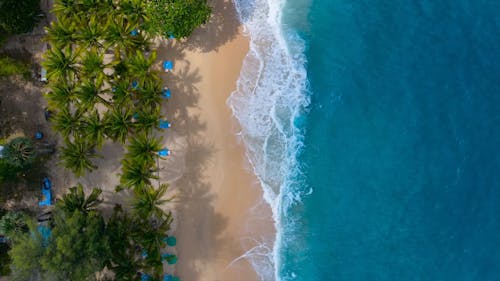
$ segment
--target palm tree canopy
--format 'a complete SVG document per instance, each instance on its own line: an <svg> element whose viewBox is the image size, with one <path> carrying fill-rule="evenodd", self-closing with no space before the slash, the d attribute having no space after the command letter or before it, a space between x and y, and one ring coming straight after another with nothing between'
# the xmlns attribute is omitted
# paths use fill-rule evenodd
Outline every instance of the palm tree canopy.
<svg viewBox="0 0 500 281"><path fill-rule="evenodd" d="M98 205L103 201L98 198L102 194L102 190L98 188L93 188L91 194L86 197L82 185L78 183L78 185L71 187L69 193L63 195L61 200L57 201L57 206L69 214L73 213L75 211L79 211L84 213L88 213L91 211L95 211Z"/></svg>
<svg viewBox="0 0 500 281"><path fill-rule="evenodd" d="M94 145L80 139L76 139L74 142L66 141L66 146L62 148L60 158L64 166L72 171L78 177L84 174L85 171L92 171L98 167L92 163L91 159L98 157L94 150Z"/></svg>
<svg viewBox="0 0 500 281"><path fill-rule="evenodd" d="M30 139L23 137L19 137L10 141L5 147L2 153L4 158L6 162L15 167L20 168L24 168L28 166L34 162L36 158L36 152L33 143Z"/></svg>
<svg viewBox="0 0 500 281"><path fill-rule="evenodd" d="M51 84L51 90L46 96L48 101L49 107L53 109L66 108L75 100L75 94L74 87L69 84L65 81L57 81Z"/></svg>
<svg viewBox="0 0 500 281"><path fill-rule="evenodd" d="M149 163L144 162L140 162L136 160L132 159L124 159L122 162L122 174L120 180L121 185L128 188L140 189L147 185L151 185L151 180L159 178L155 174L156 170L149 165Z"/></svg>
<svg viewBox="0 0 500 281"><path fill-rule="evenodd" d="M41 63L47 70L47 78L50 80L61 81L67 81L69 82L74 80L74 75L76 72L76 67L75 65L77 56L70 47L63 49L55 48L48 50L45 55L45 60Z"/></svg>
<svg viewBox="0 0 500 281"><path fill-rule="evenodd" d="M112 140L117 141L124 143L127 137L129 132L132 128L133 124L132 121L133 113L128 109L122 110L118 108L113 108L113 110L108 111L104 117L104 121L106 130L106 135L110 137Z"/></svg>
<svg viewBox="0 0 500 281"><path fill-rule="evenodd" d="M46 40L50 42L57 48L63 48L69 45L74 42L75 24L70 20L66 17L62 16L57 18L59 19L51 23L50 27L45 28L47 35Z"/></svg>
<svg viewBox="0 0 500 281"><path fill-rule="evenodd" d="M53 122L54 129L60 133L65 139L69 139L74 133L79 132L81 125L81 113L77 112L74 114L70 113L69 109L67 107L63 107L60 111L56 113Z"/></svg>
<svg viewBox="0 0 500 281"><path fill-rule="evenodd" d="M168 188L168 184L163 184L158 188L156 189L151 186L146 186L143 188L136 190L134 199L132 205L134 209L134 215L141 219L148 220L152 217L161 218L167 214L160 207L174 198L164 198Z"/></svg>
<svg viewBox="0 0 500 281"><path fill-rule="evenodd" d="M143 162L147 163L152 166L155 165L155 161L157 157L156 154L161 148L161 138L157 138L151 137L146 134L139 134L131 139L129 144L127 148L128 152L125 156L129 159L133 159L139 162Z"/></svg>

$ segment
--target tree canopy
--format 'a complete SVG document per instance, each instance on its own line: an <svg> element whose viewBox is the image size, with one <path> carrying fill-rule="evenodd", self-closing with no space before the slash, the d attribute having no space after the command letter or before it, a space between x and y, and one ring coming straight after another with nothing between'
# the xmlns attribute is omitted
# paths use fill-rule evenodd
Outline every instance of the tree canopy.
<svg viewBox="0 0 500 281"><path fill-rule="evenodd" d="M208 5L206 0L152 0L147 2L146 7L146 15L149 21L147 24L150 32L154 34L165 36L173 36L177 38L184 38L189 36L199 26L206 23L210 17L211 13L211 9Z"/></svg>
<svg viewBox="0 0 500 281"><path fill-rule="evenodd" d="M19 34L29 32L34 28L38 21L39 16L41 12L40 7L40 0L0 0L0 27L9 33L15 34Z"/></svg>

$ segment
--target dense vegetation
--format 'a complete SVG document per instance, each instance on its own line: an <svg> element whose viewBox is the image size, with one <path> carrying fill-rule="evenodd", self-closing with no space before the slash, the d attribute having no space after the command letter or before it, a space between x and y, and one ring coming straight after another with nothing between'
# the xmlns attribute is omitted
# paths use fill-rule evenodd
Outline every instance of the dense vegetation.
<svg viewBox="0 0 500 281"><path fill-rule="evenodd" d="M26 64L20 61L7 56L0 56L0 78L18 74L22 75L26 78L27 77L29 77L30 71L29 66Z"/></svg>
<svg viewBox="0 0 500 281"><path fill-rule="evenodd" d="M113 272L115 280L140 280L139 272L144 272L156 279L160 279L162 272L162 259L159 249L164 248L166 235L171 221L171 213L165 213L157 207L166 202L157 196L140 195L135 198L135 202L147 202L147 204L134 204L133 212L129 214L122 210L120 206L115 207L112 216L106 223L98 207L101 202L100 197L101 189L93 189L90 195L86 196L81 185L70 188L70 192L59 201L52 213L52 220L38 227L27 217L11 212L10 230L6 231L12 238L12 249L10 253L12 261L12 280L29 280L38 276L48 280L66 280L81 281L94 279L96 273L101 272L105 267ZM166 189L166 185L162 190L152 192L161 196ZM144 250L148 253L147 257L140 256ZM44 235L44 231L50 231L50 235ZM2 229L0 220L0 234ZM18 227L14 227L16 220Z"/></svg>
<svg viewBox="0 0 500 281"><path fill-rule="evenodd" d="M207 0L151 0L146 6L146 12L150 23L148 27L148 31L153 34L164 36L172 36L178 38L183 38L187 37L199 26L207 22L211 14L211 9L207 4Z"/></svg>
<svg viewBox="0 0 500 281"><path fill-rule="evenodd" d="M210 11L205 0L178 1L143 0L55 0L53 12L58 19L47 28L46 39L51 47L45 54L43 63L49 82L46 96L53 126L63 139L63 146L59 151L60 162L78 177L98 168L93 160L100 156L99 151L106 141L124 145L127 151L123 160L118 191L124 188L133 189L130 213L116 206L110 219L106 221L101 211L100 189L94 189L87 197L81 184L71 188L69 193L59 200L50 215L50 221L37 222L24 215L18 218L24 222L15 235L7 230L4 235L9 236L12 276L12 280L25 280L33 278L48 280L94 280L104 268L114 273L105 280L139 280L146 274L153 280L159 280L162 274L163 262L176 260L175 256L162 254L173 216L160 207L172 198L164 199L168 186L159 183L157 162L162 139L154 135L162 118L160 114L163 86L158 72L152 68L157 56L152 47L152 36L161 35L187 37L197 26L207 21ZM7 151L11 160L0 162L16 169L31 165L27 143L19 143L14 151ZM7 169L6 173L18 173Z"/></svg>
<svg viewBox="0 0 500 281"><path fill-rule="evenodd" d="M38 21L39 17L41 13L40 6L40 0L0 0L0 31L15 34L25 33L31 31Z"/></svg>

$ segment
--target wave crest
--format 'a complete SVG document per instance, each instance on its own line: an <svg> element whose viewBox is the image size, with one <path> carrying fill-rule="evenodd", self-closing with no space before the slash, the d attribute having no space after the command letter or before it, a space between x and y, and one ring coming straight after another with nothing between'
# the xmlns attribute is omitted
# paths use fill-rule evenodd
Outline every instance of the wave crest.
<svg viewBox="0 0 500 281"><path fill-rule="evenodd" d="M236 89L227 101L241 126L241 137L247 149L247 156L253 167L254 172L260 181L264 192L264 198L271 207L277 233L274 245L260 247L261 250L268 248L273 250L265 255L261 252L257 255L248 257L262 280L279 280L280 258L279 254L283 239L283 227L288 227L289 220L285 226L281 219L286 217L286 211L300 199L304 187L300 184L300 168L296 158L302 147L302 133L297 124L309 102L307 91L307 75L305 67L306 60L304 55L305 43L298 36L284 32L281 21L283 8L285 1L261 0L233 0L246 32L250 35L250 50L244 61Z"/></svg>

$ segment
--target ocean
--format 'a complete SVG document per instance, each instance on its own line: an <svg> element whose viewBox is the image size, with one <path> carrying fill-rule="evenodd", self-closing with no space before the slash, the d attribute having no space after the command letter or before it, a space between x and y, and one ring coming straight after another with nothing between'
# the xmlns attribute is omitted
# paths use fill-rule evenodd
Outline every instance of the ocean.
<svg viewBox="0 0 500 281"><path fill-rule="evenodd" d="M242 128L241 135L255 173L261 181L266 201L271 205L277 231L275 240L268 253L256 255L251 259L262 280L350 281L361 280L500 280L500 117L500 0L432 0L410 1L326 0L235 0L236 8L251 40L250 51L244 62L237 89L227 101Z"/></svg>

